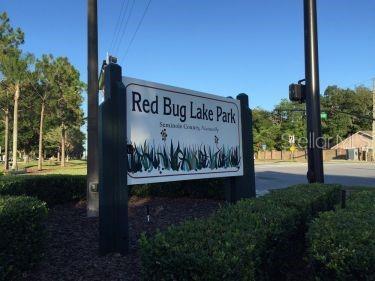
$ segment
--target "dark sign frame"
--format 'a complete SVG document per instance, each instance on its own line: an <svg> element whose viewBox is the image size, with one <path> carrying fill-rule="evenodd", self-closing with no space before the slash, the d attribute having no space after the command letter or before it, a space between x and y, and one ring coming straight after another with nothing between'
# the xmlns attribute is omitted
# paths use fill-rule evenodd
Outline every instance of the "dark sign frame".
<svg viewBox="0 0 375 281"><path fill-rule="evenodd" d="M99 250L102 255L114 252L125 254L129 252L128 206L127 163L127 156L126 129L127 124L126 115L126 89L122 82L122 71L120 66L111 62L105 67L104 80L104 101L99 108ZM241 199L246 198L255 197L255 185L254 162L252 127L252 112L248 105L248 96L242 93L237 96L241 107L243 166L244 175L240 176L225 178L226 192L226 201L234 203Z"/></svg>

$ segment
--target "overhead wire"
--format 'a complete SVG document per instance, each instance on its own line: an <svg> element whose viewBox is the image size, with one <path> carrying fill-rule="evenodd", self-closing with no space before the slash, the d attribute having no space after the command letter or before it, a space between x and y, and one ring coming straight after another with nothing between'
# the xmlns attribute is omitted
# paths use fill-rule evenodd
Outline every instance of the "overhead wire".
<svg viewBox="0 0 375 281"><path fill-rule="evenodd" d="M117 55L118 53L119 47L120 47L127 29L129 21L132 15L132 13L134 9L135 4L135 0L133 0L130 8L129 13L126 19L125 24L122 31L121 35L118 40L116 48L114 48L114 54ZM124 16L125 19L126 15L126 13Z"/></svg>
<svg viewBox="0 0 375 281"><path fill-rule="evenodd" d="M123 18L125 2L127 0L123 0L122 3L115 27L115 28L111 42L109 48L109 50L113 50L111 49L113 48L115 43L118 39L119 34L120 32L120 28L122 25L122 24L124 17ZM127 3L125 10L125 14L127 9L130 0L128 0Z"/></svg>
<svg viewBox="0 0 375 281"><path fill-rule="evenodd" d="M123 63L129 51L140 28L146 15L152 0L149 0L140 20L130 41L124 53L124 58L123 56L122 63Z"/></svg>

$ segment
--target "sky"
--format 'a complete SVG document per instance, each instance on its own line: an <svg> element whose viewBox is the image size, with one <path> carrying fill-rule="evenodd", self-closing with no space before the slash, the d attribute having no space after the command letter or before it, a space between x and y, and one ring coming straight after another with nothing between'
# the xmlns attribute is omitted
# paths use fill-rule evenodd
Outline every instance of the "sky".
<svg viewBox="0 0 375 281"><path fill-rule="evenodd" d="M224 96L235 96L241 92L249 94L250 107L260 107L270 110L283 98L288 98L288 85L304 77L303 12L303 0L234 0L230 1L212 0L152 0L142 23L132 43L132 39L149 0L98 0L99 38L99 63L103 60L108 52L117 57L123 69L123 75ZM321 94L328 85L338 85L342 87L354 87L360 84L371 86L371 78L375 76L375 0L317 0L318 22L320 78ZM62 1L32 0L0 0L0 10L8 13L13 26L22 28L26 36L23 50L33 53L38 57L49 52L55 56L66 56L80 71L82 81L87 82L87 0L66 0Z"/></svg>

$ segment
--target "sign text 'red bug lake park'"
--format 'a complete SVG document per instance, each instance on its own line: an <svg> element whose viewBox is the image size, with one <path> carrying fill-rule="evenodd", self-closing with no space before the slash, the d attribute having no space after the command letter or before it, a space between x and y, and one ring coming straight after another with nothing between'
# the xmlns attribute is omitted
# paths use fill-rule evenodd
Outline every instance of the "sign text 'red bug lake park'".
<svg viewBox="0 0 375 281"><path fill-rule="evenodd" d="M128 198L129 185L160 182L159 187L166 187L165 182L223 178L217 183L217 188L223 188L226 201L234 203L244 198L255 197L255 185L252 131L252 114L249 104L248 96L244 93L239 94L233 99L165 85L122 76L121 66L111 62L104 68L104 99L99 108L99 215L99 247L102 254L114 252L129 253ZM188 191L189 182L183 185L171 184L171 186L181 186ZM203 181L201 185L205 189Z"/></svg>
<svg viewBox="0 0 375 281"><path fill-rule="evenodd" d="M183 180L204 178L227 177L239 176L243 175L241 132L241 121L240 102L237 100L184 89L136 79L123 77L123 81L126 90L127 122L127 139L128 177L127 181L129 185L147 183Z"/></svg>

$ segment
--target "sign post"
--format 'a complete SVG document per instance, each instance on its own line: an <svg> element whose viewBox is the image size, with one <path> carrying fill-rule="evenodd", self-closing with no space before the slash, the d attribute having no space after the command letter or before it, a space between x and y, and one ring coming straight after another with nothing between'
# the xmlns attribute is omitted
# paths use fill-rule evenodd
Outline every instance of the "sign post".
<svg viewBox="0 0 375 281"><path fill-rule="evenodd" d="M99 248L102 255L113 252L124 254L128 252L129 239L128 226L128 190L126 173L127 167L126 142L126 101L125 92L121 79L121 66L111 63L106 66L105 71L104 101L99 108Z"/></svg>
<svg viewBox="0 0 375 281"><path fill-rule="evenodd" d="M99 151L100 168L99 179L99 235L100 253L104 254L112 252L127 253L129 240L128 225L128 186L132 185L211 178L226 178L226 199L230 202L235 202L241 199L255 196L255 185L252 128L252 114L248 104L248 96L244 94L237 95L237 100L142 80L121 76L121 66L110 62L104 69L104 102L100 105L99 124Z"/></svg>
<svg viewBox="0 0 375 281"><path fill-rule="evenodd" d="M234 193L230 201L231 202L235 202L241 199L245 198L256 197L255 183L254 162L253 142L252 121L252 112L249 106L248 95L242 93L237 96L237 98L240 102L241 106L242 141L243 147L243 168L244 172L243 176L235 177L234 185L233 187Z"/></svg>

